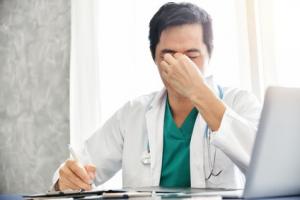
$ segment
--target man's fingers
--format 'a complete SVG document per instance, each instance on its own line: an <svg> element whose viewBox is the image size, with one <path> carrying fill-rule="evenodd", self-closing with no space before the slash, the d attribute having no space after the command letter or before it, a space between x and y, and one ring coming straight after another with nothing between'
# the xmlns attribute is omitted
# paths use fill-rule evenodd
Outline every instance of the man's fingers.
<svg viewBox="0 0 300 200"><path fill-rule="evenodd" d="M66 164L70 170L74 173L83 181L87 184L90 184L91 182L91 180L84 167L83 167L76 161L70 160L66 162Z"/></svg>
<svg viewBox="0 0 300 200"><path fill-rule="evenodd" d="M175 59L176 58L171 55L172 54L167 53L165 55L164 53L163 59L164 57L164 61L168 63L170 65L174 64L178 61Z"/></svg>
<svg viewBox="0 0 300 200"><path fill-rule="evenodd" d="M92 173L96 172L96 166L92 164L89 164L84 166L87 171L92 172L94 172Z"/></svg>
<svg viewBox="0 0 300 200"><path fill-rule="evenodd" d="M167 54L164 56L164 60L161 63L163 67L164 71L165 69L167 73L169 73L171 68L174 68L175 71L186 71L186 66L190 64L188 63L191 62L193 63L193 61L188 58L185 54L179 53L175 53L173 56L169 54Z"/></svg>
<svg viewBox="0 0 300 200"><path fill-rule="evenodd" d="M85 183L85 182L78 177L75 173L68 168L65 168L60 171L60 174L63 179L63 180L67 180L78 188L81 189L90 190L91 188L90 184Z"/></svg>
<svg viewBox="0 0 300 200"><path fill-rule="evenodd" d="M162 77L165 81L168 81L168 74L166 72L162 71L161 73Z"/></svg>
<svg viewBox="0 0 300 200"><path fill-rule="evenodd" d="M161 69L163 73L164 71L167 75L170 70L170 67L168 63L167 62L163 60L162 62L161 60Z"/></svg>
<svg viewBox="0 0 300 200"><path fill-rule="evenodd" d="M91 179L95 179L96 177L96 166L92 164L87 164L89 165L85 165L84 167L88 173Z"/></svg>
<svg viewBox="0 0 300 200"><path fill-rule="evenodd" d="M183 58L184 58L185 54L180 53L176 53L173 55L175 60L179 60Z"/></svg>
<svg viewBox="0 0 300 200"><path fill-rule="evenodd" d="M72 183L72 182L67 179L63 178L60 178L59 181L59 187L60 191L64 191L70 189L75 190L79 190L80 188L76 185Z"/></svg>

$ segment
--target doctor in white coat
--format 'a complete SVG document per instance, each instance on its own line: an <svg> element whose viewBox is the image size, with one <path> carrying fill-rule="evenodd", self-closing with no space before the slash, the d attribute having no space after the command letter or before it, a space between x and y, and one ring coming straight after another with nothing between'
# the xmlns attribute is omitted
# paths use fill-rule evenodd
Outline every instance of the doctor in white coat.
<svg viewBox="0 0 300 200"><path fill-rule="evenodd" d="M90 184L93 179L96 184L101 184L110 178L119 170L123 169L123 187L156 186L173 187L201 187L243 188L245 180L244 174L248 168L261 108L259 103L253 95L245 91L220 86L215 83L212 76L207 73L208 64L213 48L213 42L211 18L206 11L190 3L167 3L160 8L151 20L149 33L150 49L165 87L162 91L149 94L128 102L121 108L98 130L84 143L81 149L76 149L80 162L70 159L65 161L59 168L54 176L54 186L56 190L77 189L81 188L87 190L92 189Z"/></svg>

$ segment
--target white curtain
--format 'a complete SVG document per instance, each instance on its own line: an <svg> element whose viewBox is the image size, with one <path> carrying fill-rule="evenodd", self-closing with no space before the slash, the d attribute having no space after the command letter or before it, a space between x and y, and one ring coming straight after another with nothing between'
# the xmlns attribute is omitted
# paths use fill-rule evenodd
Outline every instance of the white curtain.
<svg viewBox="0 0 300 200"><path fill-rule="evenodd" d="M300 0L255 0L255 3L257 11L257 23L259 38L258 43L261 56L260 63L260 68L262 68L262 80L264 88L271 85L275 85L293 87L300 87L300 81L299 77L300 71L300 61L299 57L300 47L300 36L299 38L300 30L299 22L300 16Z"/></svg>
<svg viewBox="0 0 300 200"><path fill-rule="evenodd" d="M77 147L98 128L99 128L102 122L102 112L101 105L103 101L101 97L101 85L100 76L103 80L103 75L101 76L99 63L104 64L98 60L103 49L99 47L99 35L98 31L101 25L98 20L100 1L96 0L71 0L71 52L70 75L70 142L72 146ZM122 182L121 171L109 181L102 185L99 189L103 189L122 188ZM104 87L109 89L109 86Z"/></svg>
<svg viewBox="0 0 300 200"><path fill-rule="evenodd" d="M253 91L262 102L264 95L265 89L270 86L277 86L300 87L300 81L299 77L300 67L299 53L300 47L300 37L299 39L300 28L297 24L300 17L300 0L252 0L246 2L247 27L249 48L249 57L251 76Z"/></svg>
<svg viewBox="0 0 300 200"><path fill-rule="evenodd" d="M97 57L98 57L97 50L97 28L96 4L96 0L71 0L71 49L70 84L70 136L71 140L70 142L73 146L77 146L86 138L95 131L99 124L101 119L100 100L100 90L99 69Z"/></svg>

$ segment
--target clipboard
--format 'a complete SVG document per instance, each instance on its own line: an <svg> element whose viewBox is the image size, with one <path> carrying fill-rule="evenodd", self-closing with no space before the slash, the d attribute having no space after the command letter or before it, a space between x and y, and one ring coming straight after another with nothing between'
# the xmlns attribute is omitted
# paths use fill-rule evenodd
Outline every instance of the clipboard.
<svg viewBox="0 0 300 200"><path fill-rule="evenodd" d="M125 190L99 190L97 191L68 191L62 192L62 191L43 193L45 194L22 195L24 196L21 196L25 199L32 199L51 198L70 198L77 199L86 197L91 196L97 196L101 197L104 193L112 193L110 194L123 193L127 191Z"/></svg>

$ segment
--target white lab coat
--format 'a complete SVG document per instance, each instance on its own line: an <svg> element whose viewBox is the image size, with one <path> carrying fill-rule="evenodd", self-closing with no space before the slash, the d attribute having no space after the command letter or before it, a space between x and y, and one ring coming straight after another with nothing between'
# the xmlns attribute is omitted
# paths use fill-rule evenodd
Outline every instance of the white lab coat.
<svg viewBox="0 0 300 200"><path fill-rule="evenodd" d="M143 96L127 103L112 116L109 120L86 141L81 149L76 149L79 154L79 158L83 163L89 160L96 165L97 170L95 183L99 185L103 183L115 174L118 170L122 169L123 177L123 187L159 186L161 173L163 145L163 127L166 97L166 91L164 88L162 91ZM244 174L247 170L249 164L251 152L254 141L261 109L260 105L256 98L248 92L236 89L228 88L223 88L224 97L223 101L226 105L226 109L219 130L211 135L211 158L212 160L215 147L217 151L215 166L215 172L222 169L222 173L216 177L212 176L207 182L205 179L210 173L207 152L207 148L204 135L206 124L201 115L198 114L193 131L190 146L190 161L191 187L203 188L208 187L237 188L243 188L245 180ZM147 165L142 162L143 155L147 150L148 141L150 147L151 163ZM211 77L207 82L213 91L218 95L218 90ZM58 177L57 172L53 179L55 183Z"/></svg>

